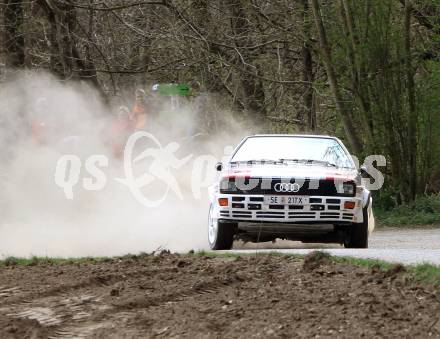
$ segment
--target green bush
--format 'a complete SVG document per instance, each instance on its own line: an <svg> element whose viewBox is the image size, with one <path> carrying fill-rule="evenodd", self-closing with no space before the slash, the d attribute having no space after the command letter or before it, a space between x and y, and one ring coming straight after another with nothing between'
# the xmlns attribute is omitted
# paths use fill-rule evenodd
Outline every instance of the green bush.
<svg viewBox="0 0 440 339"><path fill-rule="evenodd" d="M401 205L390 210L386 210L379 207L375 211L377 220L379 225L390 226L413 225L427 225L440 224L440 194L434 194L436 195L425 196L417 198L415 201L408 204Z"/></svg>

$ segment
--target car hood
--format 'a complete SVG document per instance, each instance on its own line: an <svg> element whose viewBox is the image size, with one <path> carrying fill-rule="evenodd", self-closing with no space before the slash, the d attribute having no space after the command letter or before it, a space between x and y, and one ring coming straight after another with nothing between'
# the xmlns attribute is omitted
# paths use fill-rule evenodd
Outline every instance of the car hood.
<svg viewBox="0 0 440 339"><path fill-rule="evenodd" d="M267 164L263 165L248 165L230 166L224 170L222 176L225 177L242 177L265 178L284 178L307 179L337 179L346 181L351 180L356 180L358 176L358 171L354 169L345 169L319 165L285 164Z"/></svg>

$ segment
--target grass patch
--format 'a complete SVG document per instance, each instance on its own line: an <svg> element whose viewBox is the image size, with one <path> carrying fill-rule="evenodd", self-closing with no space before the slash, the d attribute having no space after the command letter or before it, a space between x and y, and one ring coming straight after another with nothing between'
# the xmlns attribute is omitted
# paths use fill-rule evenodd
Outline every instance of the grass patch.
<svg viewBox="0 0 440 339"><path fill-rule="evenodd" d="M409 278L413 281L418 282L424 284L432 285L440 288L440 265L425 264L411 265L404 266L407 270L407 274ZM384 271L392 268L396 266L396 264L376 259L366 259L362 258L346 257L330 256L330 258L333 262L353 265L366 267L371 268L376 267Z"/></svg>
<svg viewBox="0 0 440 339"><path fill-rule="evenodd" d="M331 259L335 262L345 264L349 264L353 265L366 267L370 268L375 267L379 267L380 269L385 270L389 269L395 265L395 264L380 260L376 259L368 259L360 258L348 257L344 257L332 256Z"/></svg>
<svg viewBox="0 0 440 339"><path fill-rule="evenodd" d="M412 279L417 282L422 283L433 285L440 288L440 266L433 265L429 264L420 264L422 265L410 266L409 268L409 272Z"/></svg>
<svg viewBox="0 0 440 339"><path fill-rule="evenodd" d="M413 281L420 283L434 286L440 289L440 265L425 264L411 265L404 266L407 270L407 274L409 278ZM366 267L370 268L375 267L385 271L391 269L397 264L375 259L368 259L349 257L345 257L331 256L331 260L336 263L349 264L353 265Z"/></svg>
<svg viewBox="0 0 440 339"><path fill-rule="evenodd" d="M417 226L428 225L440 227L440 194L421 197L410 203L396 207L390 210L375 209L375 215L379 226Z"/></svg>

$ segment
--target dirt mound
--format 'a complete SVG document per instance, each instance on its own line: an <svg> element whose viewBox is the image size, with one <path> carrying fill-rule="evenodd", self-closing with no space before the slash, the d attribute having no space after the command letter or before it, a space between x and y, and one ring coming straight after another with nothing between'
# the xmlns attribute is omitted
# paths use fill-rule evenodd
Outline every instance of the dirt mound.
<svg viewBox="0 0 440 339"><path fill-rule="evenodd" d="M303 272L310 272L315 270L323 265L329 265L331 262L331 257L329 253L319 251L315 251L310 253L304 258L302 269Z"/></svg>
<svg viewBox="0 0 440 339"><path fill-rule="evenodd" d="M101 262L86 262L78 264L21 266L17 265L0 268L0 338L64 338L68 337L87 338L104 338L185 337L189 338L256 337L342 337L408 337L415 338L440 337L440 322L436 317L440 312L439 292L426 286L420 286L405 278L405 268L398 265L386 270L334 263L326 253L318 252L301 259L284 256L256 255L237 258L211 257L194 255L182 256L160 252L155 255L132 256Z"/></svg>

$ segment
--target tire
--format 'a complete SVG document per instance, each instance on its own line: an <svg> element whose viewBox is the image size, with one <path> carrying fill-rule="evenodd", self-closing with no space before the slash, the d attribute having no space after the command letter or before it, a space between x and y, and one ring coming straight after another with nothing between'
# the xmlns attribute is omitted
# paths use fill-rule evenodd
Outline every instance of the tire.
<svg viewBox="0 0 440 339"><path fill-rule="evenodd" d="M236 226L235 224L229 223L224 223L212 217L213 209L214 209L212 204L209 211L208 222L208 240L211 250L228 250L232 248Z"/></svg>
<svg viewBox="0 0 440 339"><path fill-rule="evenodd" d="M353 223L349 231L348 238L344 245L347 248L356 248L363 249L368 248L369 229L368 214L368 203L363 210L363 223Z"/></svg>

